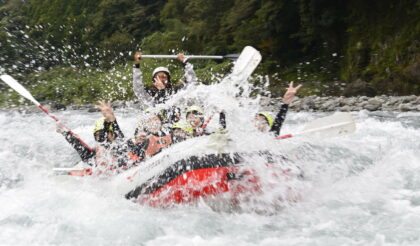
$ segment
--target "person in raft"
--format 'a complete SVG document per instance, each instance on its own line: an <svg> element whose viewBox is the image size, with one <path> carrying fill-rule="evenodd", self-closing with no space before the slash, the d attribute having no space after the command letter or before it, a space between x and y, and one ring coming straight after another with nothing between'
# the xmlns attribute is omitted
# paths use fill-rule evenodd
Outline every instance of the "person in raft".
<svg viewBox="0 0 420 246"><path fill-rule="evenodd" d="M110 104L104 101L99 101L99 103L96 107L101 110L103 116L97 120L93 131L94 139L99 144L93 149L91 149L82 144L79 140L68 131L65 130L63 125L59 121L56 126L56 131L64 136L68 143L77 151L83 162L95 167L106 169L112 166L115 167L125 166L127 163L127 154L123 151L121 147L124 139L124 135L121 130L116 120Z"/></svg>
<svg viewBox="0 0 420 246"><path fill-rule="evenodd" d="M178 143L186 140L191 136L193 135L193 130L190 124L184 121L179 121L175 123L171 126L172 143Z"/></svg>
<svg viewBox="0 0 420 246"><path fill-rule="evenodd" d="M284 121L285 120L289 105L293 100L297 92L302 86L301 84L295 87L293 85L293 81L292 81L283 97L283 103L281 107L274 120L271 115L267 112L258 112L255 116L255 125L258 130L262 132L273 132L276 137L280 135L280 130Z"/></svg>
<svg viewBox="0 0 420 246"><path fill-rule="evenodd" d="M193 105L186 110L186 120L190 125L192 129L192 136L195 137L205 135L209 135L212 134L208 132L206 128L212 116L205 122L204 117L204 111L201 107ZM225 113L222 109L219 114L219 119L220 129L226 130L226 118Z"/></svg>
<svg viewBox="0 0 420 246"><path fill-rule="evenodd" d="M195 137L204 135L208 135L212 134L206 131L206 126L209 120L204 121L204 112L202 108L197 106L191 106L186 111L187 117L186 115L187 121L173 121L171 117L168 117L166 110L159 110L154 112L149 109L145 111L149 116L144 124L140 123L136 129L134 134L134 138L127 141L127 145L130 151L129 153L131 160L143 160L157 154L166 148L173 144L181 142L191 137ZM219 118L221 129L225 129L226 127L225 115L224 111L221 111ZM169 122L173 124L171 126L168 130L164 125Z"/></svg>
<svg viewBox="0 0 420 246"><path fill-rule="evenodd" d="M148 110L147 114L148 114L147 120L144 124L140 122L135 130L134 139L128 140L128 146L130 149L130 153L132 160L138 159L143 160L156 154L160 152L163 148L167 147L172 144L172 138L171 134L168 129L164 129L164 125L168 120L163 110L155 112Z"/></svg>
<svg viewBox="0 0 420 246"><path fill-rule="evenodd" d="M151 88L146 88L143 83L142 78L142 73L140 67L140 62L142 54L141 52L136 52L134 56L133 81L133 89L136 96L141 102L150 106L154 106L156 104L163 103L169 99L172 95L176 93L187 85L197 81L196 75L193 69L193 64L188 63L183 53L178 54L178 59L183 65L185 72L184 76L187 83L179 85L174 85L171 79L171 74L168 68L164 67L158 67L154 69L152 76L153 80L152 82L153 84Z"/></svg>

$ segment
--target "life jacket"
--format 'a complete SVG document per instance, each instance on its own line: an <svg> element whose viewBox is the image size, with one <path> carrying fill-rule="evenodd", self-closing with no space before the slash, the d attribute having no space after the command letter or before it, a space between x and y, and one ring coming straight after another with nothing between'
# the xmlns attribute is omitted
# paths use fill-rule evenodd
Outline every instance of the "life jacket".
<svg viewBox="0 0 420 246"><path fill-rule="evenodd" d="M151 156L157 153L163 148L171 144L172 142L172 140L171 135L167 135L162 137L157 136L153 136L149 137L148 142L149 140L148 146L145 153L146 153L146 156Z"/></svg>

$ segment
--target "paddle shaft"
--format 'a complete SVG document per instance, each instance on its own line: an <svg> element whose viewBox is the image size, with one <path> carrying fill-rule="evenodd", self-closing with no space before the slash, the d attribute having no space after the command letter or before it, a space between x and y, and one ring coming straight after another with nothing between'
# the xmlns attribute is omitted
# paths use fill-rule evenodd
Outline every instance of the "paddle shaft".
<svg viewBox="0 0 420 246"><path fill-rule="evenodd" d="M1 75L0 78L8 85L18 93L22 96L34 103L37 106L44 112L53 119L58 122L59 120L58 118L53 115L31 95L31 93L12 77L8 75ZM71 135L75 137L81 144L91 151L94 150L82 140L73 132L67 127L63 125L68 131Z"/></svg>
<svg viewBox="0 0 420 246"><path fill-rule="evenodd" d="M80 138L69 128L65 126L64 126L71 135L78 139L79 142L84 146L91 151L94 150L91 147ZM55 116L50 113L43 105L42 106L40 103L38 107L49 116L57 122L61 121Z"/></svg>
<svg viewBox="0 0 420 246"><path fill-rule="evenodd" d="M233 54L231 55L222 56L210 55L185 55L185 58L188 59L219 59L217 60L226 59L230 59L235 60L240 56L237 54ZM146 58L165 59L178 59L178 56L176 55L141 55L141 58Z"/></svg>
<svg viewBox="0 0 420 246"><path fill-rule="evenodd" d="M318 132L330 129L337 128L349 125L355 123L352 121L350 122L345 122L329 125L313 129L294 134L288 134L276 137L277 140L285 139L307 134ZM347 131L343 131L343 133L347 133Z"/></svg>
<svg viewBox="0 0 420 246"><path fill-rule="evenodd" d="M206 129L208 124L212 119L215 113L212 113L209 117L205 122L202 127L203 131L204 130Z"/></svg>
<svg viewBox="0 0 420 246"><path fill-rule="evenodd" d="M149 58L166 59L176 59L179 57L176 55L142 55L141 58ZM190 56L184 56L188 59L224 59L224 57L222 56L198 56L192 55Z"/></svg>
<svg viewBox="0 0 420 246"><path fill-rule="evenodd" d="M207 127L208 124L212 119L215 113L214 111L209 117L203 124L201 128L202 129L195 134L200 135L201 135Z"/></svg>

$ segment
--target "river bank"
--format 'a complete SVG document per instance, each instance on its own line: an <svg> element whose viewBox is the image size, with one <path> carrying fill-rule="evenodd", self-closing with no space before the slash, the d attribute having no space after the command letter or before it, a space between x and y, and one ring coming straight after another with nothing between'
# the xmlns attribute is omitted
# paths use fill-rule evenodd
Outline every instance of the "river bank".
<svg viewBox="0 0 420 246"><path fill-rule="evenodd" d="M347 112L364 110L371 111L404 112L412 111L416 112L420 112L420 96L410 95L412 96L383 96L369 97L364 96L356 97L329 97L309 96L301 98L296 98L290 105L290 110L294 111L321 112L329 112L340 111ZM66 110L85 110L89 112L94 112L98 111L92 104L84 105L68 105L70 106L54 103L42 103L49 111ZM263 109L264 110L276 112L281 102L281 98L277 98L261 97L260 104ZM2 111L14 112L13 111L28 113L39 111L38 107L32 105L30 106L23 106L0 109ZM139 107L139 101L113 101L113 108L124 108L128 107L137 108Z"/></svg>
<svg viewBox="0 0 420 246"><path fill-rule="evenodd" d="M394 111L399 112L416 111L420 111L420 96L411 95L411 96L384 96L369 97L365 96L355 97L327 97L311 96L295 99L290 105L290 109L294 111L324 112L339 111L347 112L364 110L373 111ZM261 105L269 111L276 111L275 109L282 99L265 98L261 98Z"/></svg>

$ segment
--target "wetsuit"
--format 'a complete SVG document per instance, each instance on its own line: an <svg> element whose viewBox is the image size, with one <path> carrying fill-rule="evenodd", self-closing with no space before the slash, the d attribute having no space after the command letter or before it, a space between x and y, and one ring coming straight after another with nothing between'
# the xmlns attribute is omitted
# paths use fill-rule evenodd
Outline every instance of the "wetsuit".
<svg viewBox="0 0 420 246"><path fill-rule="evenodd" d="M156 104L163 103L169 99L172 95L177 93L180 90L184 88L188 85L192 83L197 81L196 75L193 69L193 65L187 62L183 63L185 73L184 76L187 83L180 85L176 86L172 84L170 80L166 88L162 90L158 90L157 88L153 87L149 89L145 87L142 81L142 73L140 69L140 64L135 64L133 71L133 89L136 96L142 103L148 106L153 106Z"/></svg>
<svg viewBox="0 0 420 246"><path fill-rule="evenodd" d="M105 121L103 130L98 131L96 134L100 134L97 136L98 142L100 142L102 147L110 151L113 155L117 157L117 161L119 166L126 165L126 156L124 155L124 151L121 147L120 141L125 137L121 130L117 122L118 121L110 122ZM95 164L96 149L91 149L82 144L79 139L72 135L69 131L61 133L70 144L77 152L81 158L83 162L84 162L92 166ZM112 126L115 139L116 143L110 143L106 141L110 126Z"/></svg>
<svg viewBox="0 0 420 246"><path fill-rule="evenodd" d="M274 132L274 133L276 137L280 135L280 131L283 123L286 117L286 116L288 109L288 104L283 104L277 114L272 127L271 126L270 132Z"/></svg>

